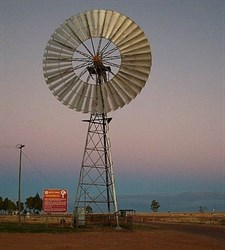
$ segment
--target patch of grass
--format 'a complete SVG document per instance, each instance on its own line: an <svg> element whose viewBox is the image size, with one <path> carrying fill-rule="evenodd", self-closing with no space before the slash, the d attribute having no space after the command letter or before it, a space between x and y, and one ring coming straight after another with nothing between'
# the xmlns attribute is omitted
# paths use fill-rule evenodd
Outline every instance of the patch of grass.
<svg viewBox="0 0 225 250"><path fill-rule="evenodd" d="M151 231L160 230L160 227L158 225L144 224L140 224L137 223L133 224L133 230L144 231Z"/></svg>
<svg viewBox="0 0 225 250"><path fill-rule="evenodd" d="M62 227L55 224L51 224L46 227L46 224L34 224L36 223L30 224L32 223L27 224L23 224L19 225L18 223L12 223L6 222L8 223L1 223L0 226L0 233L2 232L15 233L69 233L73 233L80 232L78 233L85 232L95 232L110 231L114 231L115 227L110 226L98 225L88 225L77 228L74 228L67 225L67 226Z"/></svg>
<svg viewBox="0 0 225 250"><path fill-rule="evenodd" d="M220 226L221 225L225 225L225 219L223 219L219 221Z"/></svg>
<svg viewBox="0 0 225 250"><path fill-rule="evenodd" d="M21 225L13 223L1 223L0 226L0 232L19 233L59 233L74 232L79 230L71 227L64 227L64 228L57 226L52 225L47 227L46 226L45 224L21 224Z"/></svg>

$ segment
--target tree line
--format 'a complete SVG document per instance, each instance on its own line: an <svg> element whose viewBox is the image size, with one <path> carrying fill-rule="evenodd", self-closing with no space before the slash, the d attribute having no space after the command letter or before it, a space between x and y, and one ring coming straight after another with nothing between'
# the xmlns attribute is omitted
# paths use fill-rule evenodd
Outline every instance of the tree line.
<svg viewBox="0 0 225 250"><path fill-rule="evenodd" d="M43 201L38 193L37 192L35 196L31 196L27 198L25 203L21 202L20 209L21 207L21 212L24 214L31 213L35 214L39 214L42 209L42 205ZM19 201L15 201L17 202L15 204L13 201L6 197L6 198L3 199L0 195L0 212L9 214L18 213L19 207ZM151 204L151 210L154 212L158 212L158 210L160 206L159 202L155 200L152 200ZM91 207L89 206L86 207L86 211L87 213L91 213L93 212Z"/></svg>
<svg viewBox="0 0 225 250"><path fill-rule="evenodd" d="M20 204L21 210L21 212L25 214L28 213L34 213L38 214L42 209L42 200L38 193L34 196L31 196L27 198L25 203L21 202ZM15 201L17 202L15 203L11 200L8 197L4 198L0 196L0 210L1 212L10 214L14 213L18 213L19 207L19 201Z"/></svg>

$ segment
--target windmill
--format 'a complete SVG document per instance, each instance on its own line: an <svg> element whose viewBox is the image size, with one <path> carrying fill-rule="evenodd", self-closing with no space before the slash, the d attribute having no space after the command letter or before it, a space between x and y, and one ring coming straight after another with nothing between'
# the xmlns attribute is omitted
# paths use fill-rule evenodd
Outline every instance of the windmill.
<svg viewBox="0 0 225 250"><path fill-rule="evenodd" d="M74 110L90 114L90 118L83 121L88 123L88 129L75 201L75 219L79 221L80 215L85 213L87 207L92 208L96 212L105 213L109 215L118 211L117 201L115 187L109 130L109 124L112 118L108 117L108 113L122 107L134 99L144 86L149 76L151 65L151 52L148 40L139 26L129 18L120 13L114 11L98 9L100 10L90 10L71 17L63 22L55 31L48 42L45 49L43 63L44 76L47 84L55 97L65 105Z"/></svg>

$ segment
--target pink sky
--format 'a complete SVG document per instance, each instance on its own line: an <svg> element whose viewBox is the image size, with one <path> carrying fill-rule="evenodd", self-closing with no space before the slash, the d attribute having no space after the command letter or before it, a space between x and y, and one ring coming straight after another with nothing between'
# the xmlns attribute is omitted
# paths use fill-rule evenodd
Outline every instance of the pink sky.
<svg viewBox="0 0 225 250"><path fill-rule="evenodd" d="M113 119L110 128L113 158L118 190L120 194L129 193L167 192L192 191L224 191L225 183L224 154L225 150L224 133L225 124L224 105L224 77L225 56L224 47L224 1L206 1L202 2L190 1L160 1L130 1L111 1L107 3L101 1L63 1L67 3L47 1L3 1L1 5L1 127L1 141L0 196L11 195L16 190L18 165L18 150L12 147L19 143L25 144L24 152L40 171L56 186L64 186L73 191L78 177L86 134L87 124L80 121L89 117L69 109L60 103L51 93L45 83L42 68L42 58L47 41L56 28L66 19L87 9L98 8L114 9L127 15L140 25L149 39L153 55L153 64L151 73L145 88L130 104L121 109L109 114ZM29 184L33 192L41 190L48 185L25 158L23 176L27 178L24 188Z"/></svg>

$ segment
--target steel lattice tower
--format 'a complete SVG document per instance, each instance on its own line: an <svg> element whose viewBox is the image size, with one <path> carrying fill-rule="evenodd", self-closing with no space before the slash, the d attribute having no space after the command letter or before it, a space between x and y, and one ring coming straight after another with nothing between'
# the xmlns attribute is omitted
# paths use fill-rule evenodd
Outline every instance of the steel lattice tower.
<svg viewBox="0 0 225 250"><path fill-rule="evenodd" d="M90 120L83 120L89 123L84 152L81 167L79 179L77 192L75 202L75 210L76 208L75 216L79 216L79 211L85 210L89 205L93 210L94 212L111 214L117 212L117 201L116 197L114 177L113 172L113 166L111 154L111 147L109 133L109 123L111 120L111 118L107 118L107 115L103 113L104 114L93 114L90 116Z"/></svg>

